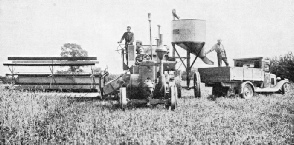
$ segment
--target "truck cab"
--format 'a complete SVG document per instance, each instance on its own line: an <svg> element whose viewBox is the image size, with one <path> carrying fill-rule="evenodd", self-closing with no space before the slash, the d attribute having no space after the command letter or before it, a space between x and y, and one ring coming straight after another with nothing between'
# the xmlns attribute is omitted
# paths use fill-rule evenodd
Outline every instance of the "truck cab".
<svg viewBox="0 0 294 145"><path fill-rule="evenodd" d="M263 88L267 88L276 86L277 82L277 78L275 74L271 74L270 71L270 61L268 58L260 57L255 57L251 58L246 58L234 59L234 66L237 67L254 68L258 68L262 70L263 76L263 80L260 86L257 86Z"/></svg>

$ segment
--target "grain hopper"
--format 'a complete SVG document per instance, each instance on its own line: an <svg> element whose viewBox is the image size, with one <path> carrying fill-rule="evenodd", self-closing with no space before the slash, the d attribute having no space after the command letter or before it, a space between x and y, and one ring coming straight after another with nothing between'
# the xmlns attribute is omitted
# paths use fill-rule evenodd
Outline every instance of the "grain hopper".
<svg viewBox="0 0 294 145"><path fill-rule="evenodd" d="M175 59L180 59L180 60L183 64L186 70L187 75L186 80L187 86L186 88L190 89L190 79L189 75L191 74L191 69L195 62L198 57L205 63L213 66L213 62L206 57L203 49L205 44L206 36L206 22L205 20L193 19L180 19L178 20L173 20L172 23L172 47L173 45L172 57ZM194 75L194 83L193 87L195 91L195 97L200 97L201 93L200 92L200 77L198 72L197 71ZM186 57L181 57L178 51L177 52L177 47L179 47L185 50L186 52ZM191 54L195 55L195 57L192 63L190 62L192 57L191 58ZM184 62L186 59L186 63Z"/></svg>

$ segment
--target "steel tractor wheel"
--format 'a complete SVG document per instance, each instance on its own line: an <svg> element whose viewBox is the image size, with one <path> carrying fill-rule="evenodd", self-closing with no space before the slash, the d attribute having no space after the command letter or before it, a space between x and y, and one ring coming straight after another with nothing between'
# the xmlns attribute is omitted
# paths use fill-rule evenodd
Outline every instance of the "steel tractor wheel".
<svg viewBox="0 0 294 145"><path fill-rule="evenodd" d="M171 110L174 111L176 109L177 105L178 94L176 85L174 85L170 87L170 91L171 101Z"/></svg>
<svg viewBox="0 0 294 145"><path fill-rule="evenodd" d="M290 91L290 87L289 83L284 83L282 87L282 94L286 94Z"/></svg>
<svg viewBox="0 0 294 145"><path fill-rule="evenodd" d="M250 86L252 85L246 84L242 87L243 93L242 92L241 97L245 99L249 99L253 97L254 91L253 93L253 88Z"/></svg>
<svg viewBox="0 0 294 145"><path fill-rule="evenodd" d="M199 72L195 72L194 77L194 81L193 79L194 85L194 95L197 99L199 97L200 99L201 95L201 91L200 86L201 81Z"/></svg>
<svg viewBox="0 0 294 145"><path fill-rule="evenodd" d="M181 82L177 83L176 84L177 91L178 95L178 98L181 98L181 91L182 87L180 83Z"/></svg>
<svg viewBox="0 0 294 145"><path fill-rule="evenodd" d="M122 109L122 110L126 110L125 109L127 106L127 96L126 89L127 88L124 87L120 88L119 99L119 104Z"/></svg>

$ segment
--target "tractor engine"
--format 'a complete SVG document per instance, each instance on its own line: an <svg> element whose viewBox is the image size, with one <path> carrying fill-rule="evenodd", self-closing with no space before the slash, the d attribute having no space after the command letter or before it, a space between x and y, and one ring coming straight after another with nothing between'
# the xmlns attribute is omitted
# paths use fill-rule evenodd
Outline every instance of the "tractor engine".
<svg viewBox="0 0 294 145"><path fill-rule="evenodd" d="M127 85L127 89L128 95L127 93L128 98L133 99L148 99L153 93L154 88L155 88L156 76L156 63L153 62L155 61L147 60L146 61L142 61L139 65L133 65L131 68L131 75L129 84Z"/></svg>
<svg viewBox="0 0 294 145"><path fill-rule="evenodd" d="M168 94L169 83L170 81L174 81L175 73L175 61L166 61L163 63L163 67L164 75L163 73L164 80L163 84L160 80L159 63L154 62L156 61L148 60L144 60L138 65L133 65L131 68L130 80L127 86L127 95L129 99L148 99L153 98L158 99L164 97L167 92Z"/></svg>

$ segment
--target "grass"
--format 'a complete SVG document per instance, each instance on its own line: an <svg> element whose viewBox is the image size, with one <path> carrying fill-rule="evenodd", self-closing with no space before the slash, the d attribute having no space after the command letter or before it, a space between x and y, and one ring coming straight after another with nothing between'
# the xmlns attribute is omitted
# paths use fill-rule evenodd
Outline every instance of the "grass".
<svg viewBox="0 0 294 145"><path fill-rule="evenodd" d="M114 102L110 101L90 100L92 101L75 100L67 98L52 97L46 96L46 93L40 94L29 92L1 89L0 96L0 144L105 144L294 144L294 90L287 95L276 94L268 95L258 95L249 100L237 98L218 98L213 101L206 98L210 92L209 88L203 91L205 97L198 99L192 97L192 91L183 90L183 98L178 101L178 108L174 111L167 110L161 105L154 108L130 108L125 111L121 111Z"/></svg>

